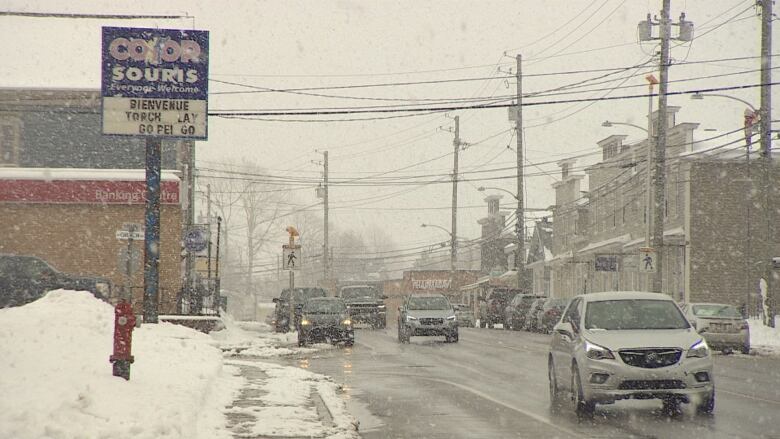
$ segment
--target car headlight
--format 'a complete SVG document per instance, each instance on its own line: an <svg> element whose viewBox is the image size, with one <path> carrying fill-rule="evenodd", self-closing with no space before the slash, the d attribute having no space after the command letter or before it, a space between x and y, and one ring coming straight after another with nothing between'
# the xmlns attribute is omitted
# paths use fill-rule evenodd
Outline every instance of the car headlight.
<svg viewBox="0 0 780 439"><path fill-rule="evenodd" d="M709 348L705 340L701 339L695 343L690 347L686 356L688 358L706 358L709 354Z"/></svg>
<svg viewBox="0 0 780 439"><path fill-rule="evenodd" d="M407 314L406 319L407 322L419 320L415 317Z"/></svg>
<svg viewBox="0 0 780 439"><path fill-rule="evenodd" d="M352 323L350 319L344 319L341 323L346 326L350 326Z"/></svg>
<svg viewBox="0 0 780 439"><path fill-rule="evenodd" d="M449 316L445 319L452 321L454 321L456 319L456 315L451 315L453 316Z"/></svg>
<svg viewBox="0 0 780 439"><path fill-rule="evenodd" d="M307 319L303 318L300 323L302 326L306 326L311 324L311 322Z"/></svg>
<svg viewBox="0 0 780 439"><path fill-rule="evenodd" d="M610 350L601 346L585 341L585 351L588 358L596 360L611 359L615 358Z"/></svg>

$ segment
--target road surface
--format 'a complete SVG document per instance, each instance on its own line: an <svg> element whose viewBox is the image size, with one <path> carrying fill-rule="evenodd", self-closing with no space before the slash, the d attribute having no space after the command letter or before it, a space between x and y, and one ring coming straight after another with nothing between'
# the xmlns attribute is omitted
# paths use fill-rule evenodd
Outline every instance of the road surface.
<svg viewBox="0 0 780 439"><path fill-rule="evenodd" d="M578 421L569 405L559 414L549 410L546 359L549 336L535 333L482 329L461 329L460 343L445 344L442 337L413 337L410 344L398 344L394 326L384 330L357 329L355 347L327 350L291 359L300 367L332 376L338 383L343 383L348 404L361 423L361 435L365 438L502 438L510 437L558 438L662 438L681 437L736 438L780 437L780 358L737 355L715 355L715 374L717 398L715 416L695 416L691 407L684 405L682 414L671 418L661 412L661 401L621 401L615 405L599 405L593 420Z"/></svg>

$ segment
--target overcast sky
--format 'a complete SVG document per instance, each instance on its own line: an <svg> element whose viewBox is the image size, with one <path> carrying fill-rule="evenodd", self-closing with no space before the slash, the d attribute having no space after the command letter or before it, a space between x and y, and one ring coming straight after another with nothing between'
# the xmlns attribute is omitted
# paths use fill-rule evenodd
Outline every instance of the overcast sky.
<svg viewBox="0 0 780 439"><path fill-rule="evenodd" d="M637 23L649 13L660 14L661 0L477 1L133 1L4 1L0 8L7 11L187 15L186 19L112 20L0 16L0 86L100 88L100 27L105 26L192 28L210 31L210 111L331 108L421 104L423 99L449 99L447 105L475 103L464 98L496 97L488 102L507 104L515 93L514 55L523 54L524 92L533 93L588 80L588 92L551 95L525 100L540 104L524 108L526 154L531 165L527 170L527 207L542 208L554 203L551 185L558 170L553 161L577 154L597 152L596 142L612 134L627 134L629 141L641 139L646 133L631 127L602 128L605 119L646 126L647 98L555 104L554 100L622 96L647 92L645 75L655 70L650 60L658 45L637 42ZM399 175L433 175L426 181L447 180L452 167L452 116L459 115L461 140L471 144L459 154L461 171L482 171L515 166L515 143L506 108L456 111L377 120L325 122L345 118L382 118L399 114L355 114L347 116L266 117L273 120L231 120L211 116L208 142L198 142L198 163L202 168L220 169L229 161L254 161L272 174L307 180L320 176L317 150L330 150L330 180L341 180L402 169L382 175L392 185L364 187L334 185L331 189L331 220L343 228L378 224L393 234L401 248L446 239L445 232L418 227L424 222L450 227L451 184L399 186ZM677 21L682 11L694 23L696 39L691 43L676 43L671 56L679 64L670 69L670 92L759 83L760 21L753 0L673 0L671 16ZM495 178L487 181L463 181L459 187L459 236L473 239L480 232L476 221L487 213L478 186L497 186L515 192L512 169L463 175L463 179ZM673 96L668 103L682 107L677 120L726 131L740 127L744 106L734 101L714 98L692 102L688 96ZM321 95L257 92L263 88L280 89L345 86L306 92ZM315 203L313 184L304 182L296 202L303 206ZM759 88L725 92L759 105ZM594 163L600 154L582 158L578 164ZM384 84L379 87L352 87L367 84ZM502 201L511 209L509 195ZM300 119L307 122L276 121Z"/></svg>

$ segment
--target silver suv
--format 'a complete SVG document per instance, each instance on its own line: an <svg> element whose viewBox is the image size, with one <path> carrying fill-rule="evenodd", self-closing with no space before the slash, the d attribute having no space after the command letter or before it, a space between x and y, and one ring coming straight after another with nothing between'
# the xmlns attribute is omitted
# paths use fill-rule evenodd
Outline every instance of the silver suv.
<svg viewBox="0 0 780 439"><path fill-rule="evenodd" d="M457 342L459 338L457 317L454 309L447 298L440 294L408 295L399 309L398 332L398 340L402 343L408 343L411 336L445 336L446 343Z"/></svg>
<svg viewBox="0 0 780 439"><path fill-rule="evenodd" d="M715 394L711 353L707 343L688 322L673 300L665 294L637 292L605 292L577 296L570 302L560 321L554 328L548 359L548 369L551 405L554 409L561 406L564 391L571 393L575 406L575 410L580 417L591 416L597 403L609 404L622 399L662 399L664 411L671 414L679 412L681 403L693 403L699 413L709 414L714 411Z"/></svg>

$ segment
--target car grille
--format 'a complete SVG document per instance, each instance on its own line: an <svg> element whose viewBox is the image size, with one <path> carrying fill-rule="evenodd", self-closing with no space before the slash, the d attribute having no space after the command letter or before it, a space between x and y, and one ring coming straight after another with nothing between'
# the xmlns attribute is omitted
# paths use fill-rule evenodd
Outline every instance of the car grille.
<svg viewBox="0 0 780 439"><path fill-rule="evenodd" d="M442 325L445 319L441 318L421 318L420 320L420 324L423 325L427 326Z"/></svg>
<svg viewBox="0 0 780 439"><path fill-rule="evenodd" d="M680 389L686 389L685 383L680 380L625 380L620 383L618 389L623 390L657 390Z"/></svg>
<svg viewBox="0 0 780 439"><path fill-rule="evenodd" d="M680 359L683 350L677 349L638 349L636 350L620 350L619 354L623 362L631 366L643 368L658 368L675 365Z"/></svg>

